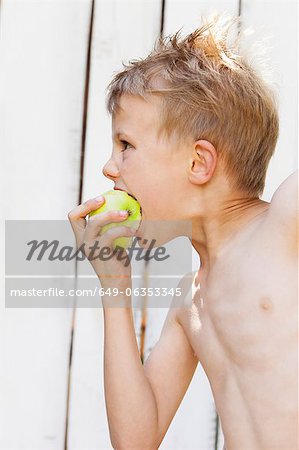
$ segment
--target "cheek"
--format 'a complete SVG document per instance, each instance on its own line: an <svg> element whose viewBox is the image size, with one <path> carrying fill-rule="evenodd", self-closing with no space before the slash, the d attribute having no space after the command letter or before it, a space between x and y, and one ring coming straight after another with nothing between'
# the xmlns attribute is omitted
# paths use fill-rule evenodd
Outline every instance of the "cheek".
<svg viewBox="0 0 299 450"><path fill-rule="evenodd" d="M151 182L146 185L145 182L142 186L140 190L140 200L143 204L142 206L147 220L162 220L171 217L171 211L173 211L173 205L171 199L171 194L167 191L155 183Z"/></svg>
<svg viewBox="0 0 299 450"><path fill-rule="evenodd" d="M169 174L162 164L153 164L153 161L150 161L138 159L137 155L128 155L123 161L121 174L127 186L138 199L145 215L148 220L162 219L168 217L170 210L173 210L173 185L168 180Z"/></svg>
<svg viewBox="0 0 299 450"><path fill-rule="evenodd" d="M127 154L128 155L124 155L121 164L121 173L124 178L133 179L137 177L140 172L140 164L138 164L138 159L133 155ZM130 152L130 150L127 151Z"/></svg>

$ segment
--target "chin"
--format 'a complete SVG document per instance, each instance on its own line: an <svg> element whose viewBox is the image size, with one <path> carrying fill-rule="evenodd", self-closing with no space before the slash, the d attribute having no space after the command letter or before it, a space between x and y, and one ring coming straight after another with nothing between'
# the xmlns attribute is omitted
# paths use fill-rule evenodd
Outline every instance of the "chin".
<svg viewBox="0 0 299 450"><path fill-rule="evenodd" d="M156 221L151 220L151 221L142 220L137 232L135 236L138 238L138 243L139 247L145 249L152 248L156 248L165 244L182 234L178 234L176 228L172 229L168 221L154 220Z"/></svg>

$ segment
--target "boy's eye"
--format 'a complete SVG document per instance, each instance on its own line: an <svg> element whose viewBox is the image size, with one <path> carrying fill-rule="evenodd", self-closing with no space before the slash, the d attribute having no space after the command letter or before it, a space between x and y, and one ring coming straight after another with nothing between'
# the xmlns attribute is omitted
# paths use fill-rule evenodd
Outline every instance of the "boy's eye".
<svg viewBox="0 0 299 450"><path fill-rule="evenodd" d="M128 150L127 149L128 145L130 148L131 144L130 145L127 141L123 140L120 140L121 143L123 147L124 147L122 151Z"/></svg>

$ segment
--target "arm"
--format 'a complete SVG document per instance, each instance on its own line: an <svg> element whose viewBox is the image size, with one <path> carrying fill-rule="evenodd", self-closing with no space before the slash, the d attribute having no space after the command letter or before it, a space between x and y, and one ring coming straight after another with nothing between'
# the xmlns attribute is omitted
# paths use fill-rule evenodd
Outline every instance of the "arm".
<svg viewBox="0 0 299 450"><path fill-rule="evenodd" d="M153 450L158 448L179 406L190 383L198 362L181 326L177 320L177 310L171 306L168 313L158 342L143 366L140 359L135 333L131 308L104 308L105 331L104 352L104 382L106 406L111 440L114 449L144 450L149 449Z"/></svg>
<svg viewBox="0 0 299 450"><path fill-rule="evenodd" d="M104 315L104 381L105 397L111 441L114 448L129 450L155 450L162 439L181 401L195 371L197 361L182 329L176 319L176 310L171 306L158 343L145 367L141 364L135 333L131 307L131 298L120 294L113 298L113 305L110 296L102 295ZM113 240L122 236L132 236L131 230L124 226L113 227L101 235L101 228L111 222L120 222L125 219L120 216L118 211L110 211L97 214L86 220L88 214L103 204L103 199L96 198L87 201L72 210L68 216L76 238L77 247L83 248L85 256L90 257L92 248L111 248ZM120 292L131 286L131 267L123 264L113 252L110 258L91 258L90 261L104 289L111 287L118 288ZM183 280L190 277L189 273L179 284L183 292L185 283Z"/></svg>
<svg viewBox="0 0 299 450"><path fill-rule="evenodd" d="M291 253L297 250L298 230L298 171L296 171L287 178L279 187L274 194L272 198L269 210L269 219L271 224L279 233L283 238L284 241L290 244Z"/></svg>
<svg viewBox="0 0 299 450"><path fill-rule="evenodd" d="M157 448L161 443L189 386L197 366L198 360L188 340L182 327L178 321L175 314L175 310L170 309L163 327L160 339L147 359L144 368L146 377L148 378L155 396L158 410L158 427Z"/></svg>

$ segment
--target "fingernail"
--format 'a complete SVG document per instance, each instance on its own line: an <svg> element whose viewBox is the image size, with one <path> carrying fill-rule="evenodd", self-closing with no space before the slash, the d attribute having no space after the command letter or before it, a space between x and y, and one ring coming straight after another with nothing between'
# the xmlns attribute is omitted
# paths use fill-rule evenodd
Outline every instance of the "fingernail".
<svg viewBox="0 0 299 450"><path fill-rule="evenodd" d="M98 202L100 202L104 200L104 197L102 196L98 196L94 199Z"/></svg>
<svg viewBox="0 0 299 450"><path fill-rule="evenodd" d="M129 213L125 210L123 211L119 211L119 214L124 217Z"/></svg>

